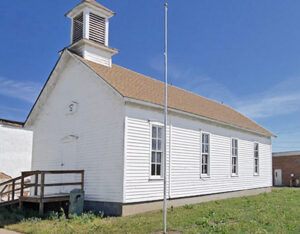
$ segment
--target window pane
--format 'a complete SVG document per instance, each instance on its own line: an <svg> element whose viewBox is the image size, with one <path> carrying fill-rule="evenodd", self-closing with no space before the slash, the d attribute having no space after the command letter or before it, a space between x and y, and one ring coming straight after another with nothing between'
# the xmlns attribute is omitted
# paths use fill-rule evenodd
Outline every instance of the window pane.
<svg viewBox="0 0 300 234"><path fill-rule="evenodd" d="M206 144L204 148L205 149L205 153L208 153L209 151L209 146Z"/></svg>
<svg viewBox="0 0 300 234"><path fill-rule="evenodd" d="M232 149L232 155L234 155L234 151L235 151L233 147Z"/></svg>
<svg viewBox="0 0 300 234"><path fill-rule="evenodd" d="M161 175L161 165L159 164L157 164L157 175Z"/></svg>
<svg viewBox="0 0 300 234"><path fill-rule="evenodd" d="M202 174L207 174L207 165L202 165Z"/></svg>
<svg viewBox="0 0 300 234"><path fill-rule="evenodd" d="M161 163L161 152L158 152L157 155L157 163Z"/></svg>
<svg viewBox="0 0 300 234"><path fill-rule="evenodd" d="M156 133L157 128L154 126L152 128L152 137L155 138L156 138L157 134Z"/></svg>
<svg viewBox="0 0 300 234"><path fill-rule="evenodd" d="M259 144L255 143L254 148L256 150L258 150L258 145Z"/></svg>
<svg viewBox="0 0 300 234"><path fill-rule="evenodd" d="M233 155L237 156L238 154L238 150L239 149L235 148L235 153L234 151L235 154Z"/></svg>
<svg viewBox="0 0 300 234"><path fill-rule="evenodd" d="M206 143L206 145L209 141L209 135L207 134L202 134L202 143Z"/></svg>
<svg viewBox="0 0 300 234"><path fill-rule="evenodd" d="M151 167L151 175L155 175L155 164L152 164Z"/></svg>
<svg viewBox="0 0 300 234"><path fill-rule="evenodd" d="M236 167L235 164L232 168L232 173L236 174Z"/></svg>
<svg viewBox="0 0 300 234"><path fill-rule="evenodd" d="M151 162L155 162L155 152L152 152Z"/></svg>
<svg viewBox="0 0 300 234"><path fill-rule="evenodd" d="M160 126L158 129L158 138L162 138L162 128Z"/></svg>
<svg viewBox="0 0 300 234"><path fill-rule="evenodd" d="M156 150L156 140L154 139L152 139L152 150Z"/></svg>
<svg viewBox="0 0 300 234"><path fill-rule="evenodd" d="M160 150L161 150L162 147L161 146L162 141L160 140L158 140L157 144L158 142L157 147L158 145L157 149Z"/></svg>

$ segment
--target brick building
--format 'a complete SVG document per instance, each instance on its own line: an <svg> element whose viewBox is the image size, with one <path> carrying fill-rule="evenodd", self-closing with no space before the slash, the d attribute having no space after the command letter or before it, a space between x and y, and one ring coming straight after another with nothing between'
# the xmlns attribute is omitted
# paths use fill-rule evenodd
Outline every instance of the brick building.
<svg viewBox="0 0 300 234"><path fill-rule="evenodd" d="M273 153L273 185L277 186L286 185L290 185L291 179L294 186L295 185L300 185L300 151L290 151L286 152L281 152Z"/></svg>

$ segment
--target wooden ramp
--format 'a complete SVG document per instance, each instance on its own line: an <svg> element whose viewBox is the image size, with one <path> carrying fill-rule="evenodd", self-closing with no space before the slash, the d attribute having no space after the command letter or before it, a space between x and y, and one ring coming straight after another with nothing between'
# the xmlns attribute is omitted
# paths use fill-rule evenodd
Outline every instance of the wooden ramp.
<svg viewBox="0 0 300 234"><path fill-rule="evenodd" d="M0 184L0 207L11 205L19 203L19 207L22 208L24 203L39 203L39 212L41 216L44 212L44 203L56 203L68 201L70 197L69 193L63 193L49 194L45 193L45 187L75 186L80 186L81 189L84 190L84 170L65 170L63 171L32 171L22 172L21 176L7 181ZM45 178L47 174L57 175L76 174L81 175L81 182L56 183L45 183ZM34 178L34 183L31 182L32 178Z"/></svg>

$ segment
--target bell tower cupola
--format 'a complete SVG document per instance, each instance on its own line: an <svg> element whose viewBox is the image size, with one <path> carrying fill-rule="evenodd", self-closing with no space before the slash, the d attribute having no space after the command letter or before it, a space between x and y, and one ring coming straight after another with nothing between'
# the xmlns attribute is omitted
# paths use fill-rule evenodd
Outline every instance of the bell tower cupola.
<svg viewBox="0 0 300 234"><path fill-rule="evenodd" d="M70 40L71 45L67 48L76 53L86 59L100 64L105 65L110 67L112 63L112 56L119 51L110 47L109 46L109 19L116 14L115 13L93 0L83 0L74 8L65 15L71 19L71 35Z"/></svg>

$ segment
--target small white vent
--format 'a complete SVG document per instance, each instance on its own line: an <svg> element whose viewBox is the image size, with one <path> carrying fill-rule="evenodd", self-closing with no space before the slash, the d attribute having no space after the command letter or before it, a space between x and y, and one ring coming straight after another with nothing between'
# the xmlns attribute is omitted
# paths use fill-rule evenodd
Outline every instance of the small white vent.
<svg viewBox="0 0 300 234"><path fill-rule="evenodd" d="M80 15L74 18L73 21L73 39L72 37L73 43L74 43L82 39L83 37L83 14L80 14Z"/></svg>
<svg viewBox="0 0 300 234"><path fill-rule="evenodd" d="M93 41L97 42L101 44L105 44L105 18L99 16L92 13L90 13L89 22L89 39Z"/></svg>

